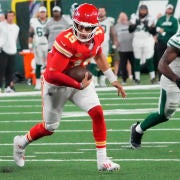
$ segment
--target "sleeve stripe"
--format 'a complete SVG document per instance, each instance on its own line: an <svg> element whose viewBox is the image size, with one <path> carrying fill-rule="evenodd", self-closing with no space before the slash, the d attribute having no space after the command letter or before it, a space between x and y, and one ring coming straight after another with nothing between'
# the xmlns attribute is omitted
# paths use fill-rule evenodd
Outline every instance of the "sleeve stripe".
<svg viewBox="0 0 180 180"><path fill-rule="evenodd" d="M168 42L169 47L170 46L172 46L176 48L180 49L180 44L175 41L172 39Z"/></svg>
<svg viewBox="0 0 180 180"><path fill-rule="evenodd" d="M72 57L72 53L68 51L61 46L55 41L53 45L58 51L68 57L68 58Z"/></svg>

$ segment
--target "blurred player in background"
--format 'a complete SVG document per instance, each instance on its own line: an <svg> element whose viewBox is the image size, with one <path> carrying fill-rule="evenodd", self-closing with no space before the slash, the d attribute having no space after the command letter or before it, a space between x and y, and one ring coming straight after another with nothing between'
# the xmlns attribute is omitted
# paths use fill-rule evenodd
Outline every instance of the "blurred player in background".
<svg viewBox="0 0 180 180"><path fill-rule="evenodd" d="M104 39L104 32L98 21L98 10L94 5L85 3L79 6L75 11L72 19L73 21L73 27L64 31L57 36L52 49L48 55L48 61L43 80L43 96L42 94L43 102L43 122L37 124L33 127L30 130L25 136L16 136L14 139L14 159L17 165L21 167L24 166L24 159L25 147L30 143L40 138L53 134L58 127L60 123L64 105L69 100L83 110L88 113L92 120L92 126L94 139L96 144L97 158L97 166L98 170L105 170L110 171L117 170L121 167L107 157L106 146L106 126L103 113L103 110L95 90L94 84L92 83L92 79L88 80L88 75L87 73L81 83L64 73L65 70L77 66L86 66L92 58L94 58L98 66L102 71L113 86L117 88L118 94L120 93L123 97L127 96L125 92L112 71L107 62L106 58L102 52L101 45Z"/></svg>
<svg viewBox="0 0 180 180"><path fill-rule="evenodd" d="M143 121L141 123L133 124L131 128L131 138L130 142L133 149L137 149L141 147L141 141L144 131L145 131L150 128L164 122L168 121L175 113L177 109L180 104L180 33L178 33L175 35L168 41L167 46L168 46L165 52L160 60L158 67L159 70L162 74L160 81L161 91L160 89L159 106L159 111L157 112L152 113Z"/></svg>
<svg viewBox="0 0 180 180"><path fill-rule="evenodd" d="M106 16L106 9L104 8L99 8L99 22L102 27L103 27L105 34L104 42L103 42L102 46L102 50L106 57L107 59L109 54L109 49L110 39L112 40L113 48L116 48L118 46L117 37L115 32L114 23L114 19ZM95 86L107 87L106 86L106 78L103 73L99 69L94 61L93 60L89 66L90 71L92 72L94 76L94 80ZM98 81L98 77L99 79L99 84Z"/></svg>
<svg viewBox="0 0 180 180"><path fill-rule="evenodd" d="M33 50L35 58L36 68L36 82L35 89L39 90L40 88L41 90L41 82L40 80L41 74L43 71L46 65L47 54L48 50L48 42L46 37L45 36L45 28L48 21L47 16L47 12L46 7L42 6L40 6L38 12L38 17L30 19L29 39L29 49L32 50Z"/></svg>
<svg viewBox="0 0 180 180"><path fill-rule="evenodd" d="M151 84L155 82L155 75L153 59L154 53L154 47L155 41L153 37L156 34L154 22L150 15L149 16L148 8L145 4L140 5L140 6L137 14L132 14L131 17L130 21L129 30L130 33L134 33L133 42L132 41L133 46L133 50L135 58L134 68L135 78L135 83L139 84L140 82L140 72L141 64L146 64L150 77Z"/></svg>
<svg viewBox="0 0 180 180"><path fill-rule="evenodd" d="M48 39L48 50L51 50L52 47L56 37L59 33L66 29L70 27L71 24L62 16L61 8L58 6L54 6L52 10L53 16L46 25L45 34Z"/></svg>

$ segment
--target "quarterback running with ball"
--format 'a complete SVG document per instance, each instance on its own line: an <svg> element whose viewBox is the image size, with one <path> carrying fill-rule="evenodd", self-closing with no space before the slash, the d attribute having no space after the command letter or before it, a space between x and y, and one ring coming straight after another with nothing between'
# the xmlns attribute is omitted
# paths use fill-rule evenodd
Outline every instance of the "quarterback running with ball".
<svg viewBox="0 0 180 180"><path fill-rule="evenodd" d="M29 130L29 132L23 136L18 136L14 137L14 148L13 155L16 164L21 167L25 165L24 159L25 149L27 145L36 140L45 136L51 135L58 128L62 114L63 108L66 102L69 100L86 112L88 113L92 120L92 124L93 134L96 146L97 162L97 166L98 170L114 171L120 169L120 165L115 163L107 157L106 148L106 127L102 107L100 103L93 84L92 79L88 79L88 75L86 72L84 79L80 83L63 72L67 69L76 66L86 66L93 57L99 67L113 86L117 88L118 93L125 97L126 93L107 63L106 58L102 52L101 45L104 38L104 32L98 21L98 10L94 5L85 3L77 7L72 18L73 22L73 27L64 31L57 36L52 49L48 54L47 65L42 82L43 120L43 122L37 124Z"/></svg>

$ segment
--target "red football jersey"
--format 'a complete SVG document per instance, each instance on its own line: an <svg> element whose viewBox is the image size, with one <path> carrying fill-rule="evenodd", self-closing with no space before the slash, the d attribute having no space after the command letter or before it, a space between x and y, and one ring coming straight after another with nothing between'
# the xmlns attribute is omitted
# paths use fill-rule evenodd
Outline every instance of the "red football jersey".
<svg viewBox="0 0 180 180"><path fill-rule="evenodd" d="M74 66L85 66L89 63L91 59L97 55L102 53L102 50L101 45L104 39L104 31L100 25L97 29L94 37L92 43L89 44L80 42L74 35L73 33L73 29L71 28L64 31L57 36L52 49L49 53L48 56L47 65L46 70L44 74L45 79L50 83L57 85L65 85L77 88L77 83L79 84L77 81L75 84L69 81L72 80L72 78L64 74L63 71ZM60 79L55 79L48 76L49 70L51 69L55 69L60 74L55 78L59 78ZM73 81L75 81L74 78Z"/></svg>

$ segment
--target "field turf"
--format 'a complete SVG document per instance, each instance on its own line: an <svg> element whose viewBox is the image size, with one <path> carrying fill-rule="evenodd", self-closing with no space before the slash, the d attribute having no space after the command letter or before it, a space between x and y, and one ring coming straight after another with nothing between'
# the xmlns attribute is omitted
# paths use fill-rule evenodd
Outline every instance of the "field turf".
<svg viewBox="0 0 180 180"><path fill-rule="evenodd" d="M98 94L103 107L107 126L108 135L107 142L108 156L113 158L113 160L121 165L121 170L117 172L98 172L96 168L96 153L91 128L91 121L87 114L82 111L70 102L66 104L60 126L54 135L41 139L29 145L26 150L26 163L24 167L20 168L15 165L12 156L12 143L14 135L23 135L36 123L41 121L41 98L39 92L16 93L16 95L10 96L0 96L0 180L7 180L82 180L128 180L132 179L137 180L162 180L177 180L180 176L180 114L179 109L173 118L169 121L159 125L147 131L143 138L142 145L142 149L138 150L133 150L129 148L130 126L137 121L142 121L150 112L157 111L157 107L159 94L159 86L126 86L127 96L126 100L118 97L116 92L113 88L97 89Z"/></svg>

